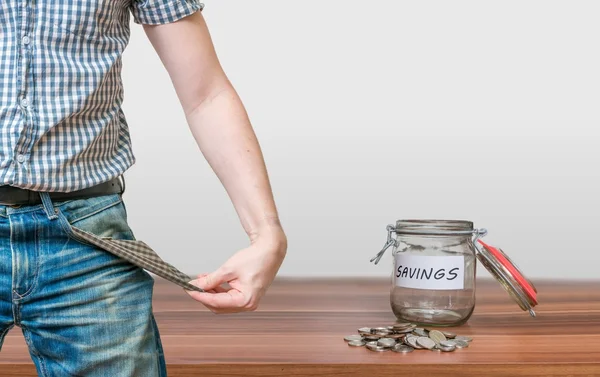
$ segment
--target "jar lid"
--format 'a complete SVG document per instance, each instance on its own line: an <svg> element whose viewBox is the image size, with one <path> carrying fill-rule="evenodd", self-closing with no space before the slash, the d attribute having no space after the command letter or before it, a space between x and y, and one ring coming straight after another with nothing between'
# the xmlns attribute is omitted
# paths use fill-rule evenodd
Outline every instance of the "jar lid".
<svg viewBox="0 0 600 377"><path fill-rule="evenodd" d="M483 247L476 246L478 251L477 258L496 280L500 283L522 310L529 312L532 317L536 317L533 308L538 304L537 297L537 290L531 281L525 277L520 270L501 249L488 245L478 238L477 242Z"/></svg>

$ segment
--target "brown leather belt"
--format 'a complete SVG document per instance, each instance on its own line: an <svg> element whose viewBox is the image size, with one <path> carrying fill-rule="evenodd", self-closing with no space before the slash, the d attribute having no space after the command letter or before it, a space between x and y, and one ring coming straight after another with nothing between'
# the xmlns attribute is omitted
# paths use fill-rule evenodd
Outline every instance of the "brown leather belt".
<svg viewBox="0 0 600 377"><path fill-rule="evenodd" d="M87 198L97 196L118 193L123 193L125 189L125 183L123 175L113 179L84 189L68 192L48 192L51 199L58 202L62 201ZM7 205L16 206L41 204L42 202L38 191L20 188L8 185L2 185L0 188L0 205Z"/></svg>

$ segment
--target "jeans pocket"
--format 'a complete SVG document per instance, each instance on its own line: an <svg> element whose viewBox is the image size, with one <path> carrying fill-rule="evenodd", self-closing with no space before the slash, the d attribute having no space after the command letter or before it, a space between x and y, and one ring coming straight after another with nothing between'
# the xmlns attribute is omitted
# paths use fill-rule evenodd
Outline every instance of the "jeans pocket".
<svg viewBox="0 0 600 377"><path fill-rule="evenodd" d="M57 212L61 226L65 233L70 237L83 242L87 243L75 234L73 230L74 227L98 237L106 239L125 240L136 240L134 233L128 223L126 211L120 194L112 194L89 198L72 200L57 207Z"/></svg>

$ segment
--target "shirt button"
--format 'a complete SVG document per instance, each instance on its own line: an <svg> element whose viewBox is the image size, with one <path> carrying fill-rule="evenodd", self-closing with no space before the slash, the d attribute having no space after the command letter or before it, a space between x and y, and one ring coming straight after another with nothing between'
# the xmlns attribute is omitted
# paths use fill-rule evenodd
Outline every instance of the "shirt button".
<svg viewBox="0 0 600 377"><path fill-rule="evenodd" d="M21 154L18 154L17 156L17 160L19 163L23 163L25 160L25 156Z"/></svg>
<svg viewBox="0 0 600 377"><path fill-rule="evenodd" d="M26 35L22 38L22 43L26 45L30 43L30 37Z"/></svg>
<svg viewBox="0 0 600 377"><path fill-rule="evenodd" d="M21 104L23 107L27 107L29 104L29 100L27 98L23 98L22 100L21 98Z"/></svg>

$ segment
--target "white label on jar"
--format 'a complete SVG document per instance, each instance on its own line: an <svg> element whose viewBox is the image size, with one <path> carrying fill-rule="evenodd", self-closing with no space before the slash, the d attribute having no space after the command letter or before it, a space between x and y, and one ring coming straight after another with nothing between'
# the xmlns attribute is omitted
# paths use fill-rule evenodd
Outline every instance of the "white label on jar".
<svg viewBox="0 0 600 377"><path fill-rule="evenodd" d="M438 290L455 290L464 288L464 256L425 256L410 254L401 252L396 254L395 259L394 280L396 286L408 288Z"/></svg>

